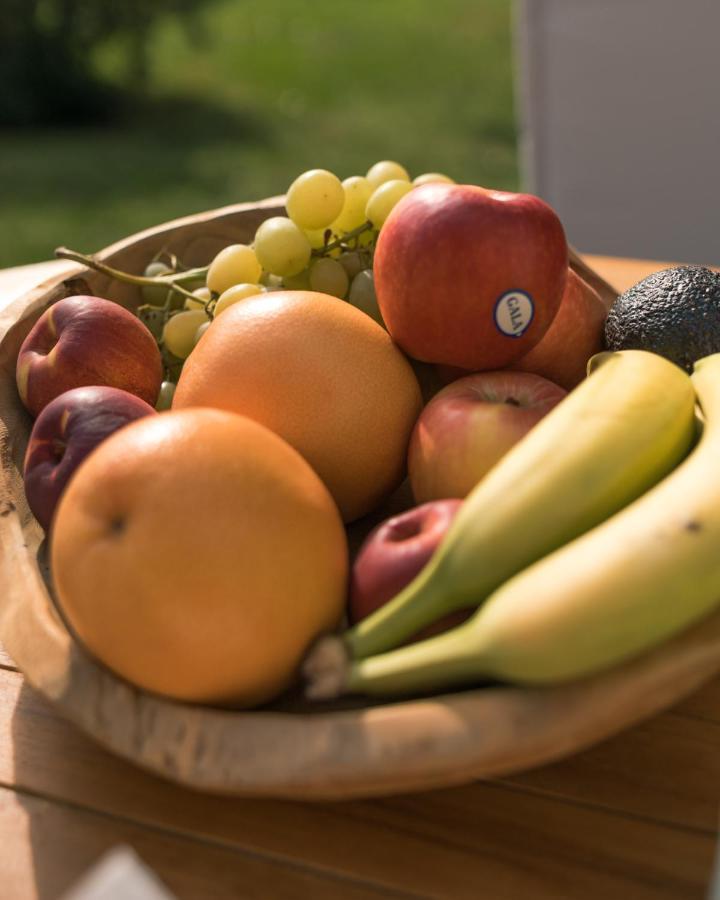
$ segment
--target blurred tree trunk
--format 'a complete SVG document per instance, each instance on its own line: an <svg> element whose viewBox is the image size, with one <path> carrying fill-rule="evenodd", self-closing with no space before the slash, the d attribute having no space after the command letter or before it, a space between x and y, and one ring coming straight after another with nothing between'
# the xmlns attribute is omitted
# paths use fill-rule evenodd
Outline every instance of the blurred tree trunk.
<svg viewBox="0 0 720 900"><path fill-rule="evenodd" d="M119 91L103 82L94 67L93 50L107 39L119 35L126 41L128 81L134 90L145 88L149 79L148 46L154 24L164 15L172 13L185 17L211 0L0 0L0 125L66 123L101 120L113 114Z"/></svg>

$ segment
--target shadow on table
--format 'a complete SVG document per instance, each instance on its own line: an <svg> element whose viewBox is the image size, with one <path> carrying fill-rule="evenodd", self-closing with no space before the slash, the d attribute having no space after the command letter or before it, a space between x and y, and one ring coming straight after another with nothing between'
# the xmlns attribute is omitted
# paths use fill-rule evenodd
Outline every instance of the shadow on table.
<svg viewBox="0 0 720 900"><path fill-rule="evenodd" d="M21 889L1 896L13 900L54 900L107 850L121 843L129 845L181 900L348 898L382 895L476 897L477 884L503 886L502 896L558 897L571 895L592 898L621 896L666 897L703 896L712 863L715 840L699 826L716 817L716 793L706 789L711 775L717 781L719 765L715 747L683 740L677 746L667 733L676 721L672 716L642 725L566 761L518 777L384 799L318 803L220 797L193 792L152 776L104 751L62 718L17 676L17 703L0 704L0 730L14 749L14 771L1 776L16 787L0 810L0 833ZM694 747L699 755L684 782L684 795L666 773L670 758L687 762L687 749ZM698 821L683 822L691 809Z"/></svg>
<svg viewBox="0 0 720 900"><path fill-rule="evenodd" d="M355 897L356 868L366 868L368 883L377 883L373 865L386 856L388 868L395 869L393 849L372 820L382 815L380 802L367 801L307 804L291 801L231 798L193 792L152 775L108 753L59 716L45 700L17 677L17 703L6 715L14 754L14 771L7 779L17 790L5 792L13 859L26 860L17 879L23 891L9 896L0 887L0 897L16 900L56 900L108 850L120 844L129 845L180 900L235 900L241 898ZM358 861L356 847L362 839L369 856ZM402 872L398 872L397 888L402 884Z"/></svg>

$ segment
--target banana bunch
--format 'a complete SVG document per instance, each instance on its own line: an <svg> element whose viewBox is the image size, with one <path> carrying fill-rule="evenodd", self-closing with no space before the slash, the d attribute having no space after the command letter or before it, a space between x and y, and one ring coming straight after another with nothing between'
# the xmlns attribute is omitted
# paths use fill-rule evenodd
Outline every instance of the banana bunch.
<svg viewBox="0 0 720 900"><path fill-rule="evenodd" d="M344 635L322 638L304 663L308 696L320 699L351 692L383 695L435 690L489 678L528 684L553 683L580 677L613 665L656 644L702 617L720 602L720 476L716 475L720 446L720 353L697 363L692 377L658 356L639 350L602 355L593 373L500 462L472 492L429 566L390 603ZM469 621L430 640L394 649L422 626L455 608L480 607ZM694 405L696 396L704 417L703 436L689 455L695 431Z"/></svg>
<svg viewBox="0 0 720 900"><path fill-rule="evenodd" d="M591 375L544 419L494 467L467 497L445 540L420 576L388 604L350 630L345 637L353 657L364 658L395 647L422 628L454 610L476 607L506 579L609 517L643 493L676 466L689 449L694 435L694 394L689 376L660 356L639 350L596 356Z"/></svg>

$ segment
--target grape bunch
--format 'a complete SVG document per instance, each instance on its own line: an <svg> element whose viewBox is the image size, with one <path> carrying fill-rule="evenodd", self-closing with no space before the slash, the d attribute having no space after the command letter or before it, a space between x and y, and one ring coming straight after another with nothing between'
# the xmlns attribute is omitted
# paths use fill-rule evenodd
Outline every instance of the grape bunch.
<svg viewBox="0 0 720 900"><path fill-rule="evenodd" d="M166 373L157 407L168 408L182 365L213 320L222 314L228 307L251 296L274 290L312 290L346 300L383 325L375 294L372 271L373 254L379 232L396 203L416 186L436 181L452 183L452 179L440 173L425 173L411 180L407 170L397 162L386 160L375 163L364 176L354 175L342 180L326 169L313 169L300 174L286 191L286 216L273 216L260 224L251 244L231 244L220 251L206 268L183 270L175 256L166 253L153 260L139 277L113 270L84 255L58 251L58 255L76 259L116 277L140 285L145 302L137 313L154 334L162 350Z"/></svg>

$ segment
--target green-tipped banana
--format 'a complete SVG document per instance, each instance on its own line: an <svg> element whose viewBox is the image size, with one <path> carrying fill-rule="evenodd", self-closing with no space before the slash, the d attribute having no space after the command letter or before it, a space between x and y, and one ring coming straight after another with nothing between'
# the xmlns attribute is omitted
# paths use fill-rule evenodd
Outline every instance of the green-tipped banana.
<svg viewBox="0 0 720 900"><path fill-rule="evenodd" d="M692 379L706 420L699 444L685 462L655 488L604 523L524 571L503 585L469 621L439 637L355 663L329 667L318 695L342 693L396 694L438 689L488 678L526 684L542 684L563 682L599 671L640 653L700 619L720 603L720 353L697 363Z"/></svg>
<svg viewBox="0 0 720 900"><path fill-rule="evenodd" d="M688 374L656 354L631 350L596 356L592 374L566 398L496 465L467 497L447 536L426 568L397 597L344 635L352 657L363 658L398 646L423 627L454 610L478 606L490 592L520 570L608 518L660 480L686 455L694 437L694 394Z"/></svg>

